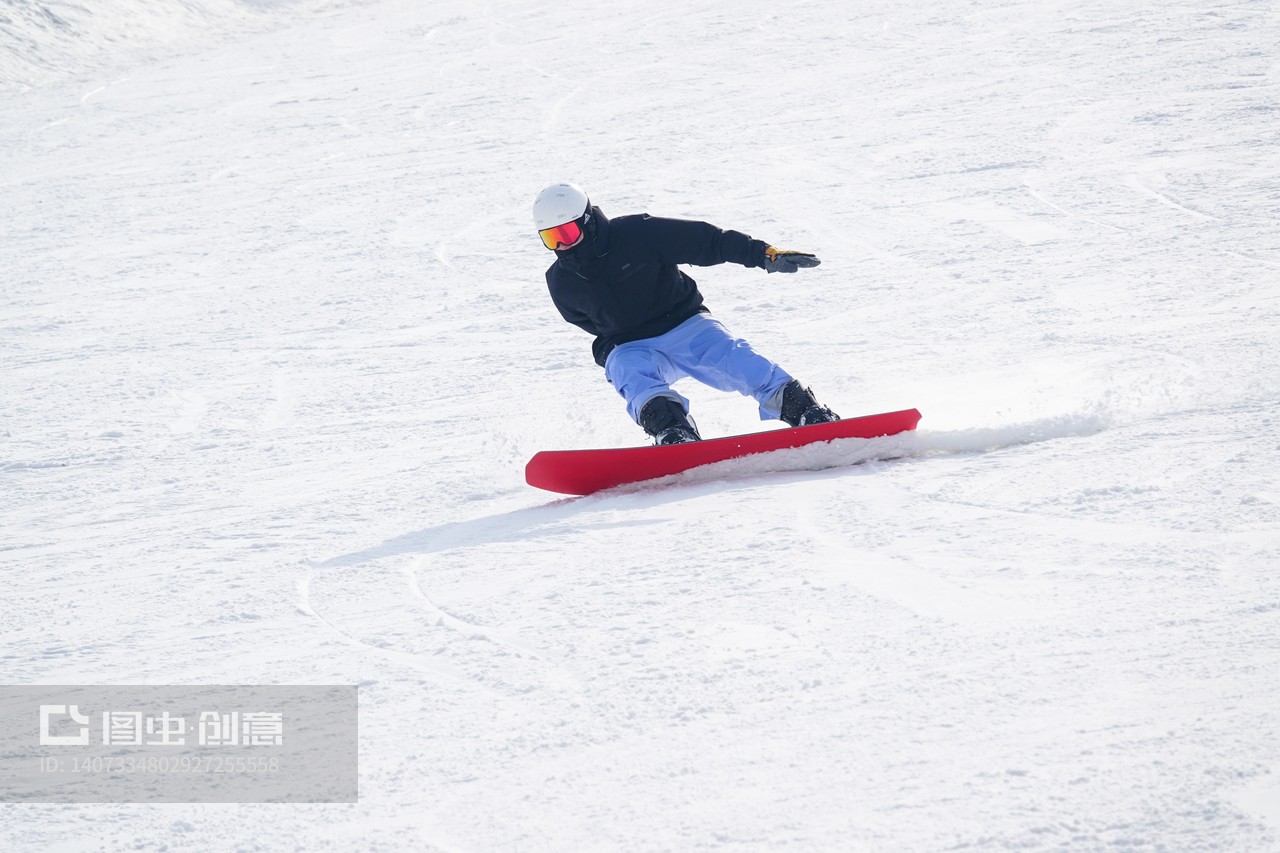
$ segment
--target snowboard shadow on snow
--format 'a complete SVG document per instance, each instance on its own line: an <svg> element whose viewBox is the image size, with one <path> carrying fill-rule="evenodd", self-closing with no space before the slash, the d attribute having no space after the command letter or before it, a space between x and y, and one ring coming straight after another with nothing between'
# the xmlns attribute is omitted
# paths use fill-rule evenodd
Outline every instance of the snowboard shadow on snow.
<svg viewBox="0 0 1280 853"><path fill-rule="evenodd" d="M389 539L376 546L313 564L314 568L324 569L350 566L403 555L425 555L478 545L529 541L573 531L652 526L663 522L659 519L619 520L584 523L571 521L582 512L600 508L607 495L602 493L598 495L558 500L545 504L426 528Z"/></svg>
<svg viewBox="0 0 1280 853"><path fill-rule="evenodd" d="M614 513L636 511L727 492L757 488L765 483L842 476L851 473L847 467L820 470L764 471L754 475L744 473L726 480L727 474L699 469L673 476L603 491L587 496L565 497L534 506L428 527L389 539L376 546L312 563L312 568L321 569L347 567L405 555L421 556L474 546L529 541L586 531L647 527L668 523L662 518L616 518L585 520L582 516L598 512Z"/></svg>

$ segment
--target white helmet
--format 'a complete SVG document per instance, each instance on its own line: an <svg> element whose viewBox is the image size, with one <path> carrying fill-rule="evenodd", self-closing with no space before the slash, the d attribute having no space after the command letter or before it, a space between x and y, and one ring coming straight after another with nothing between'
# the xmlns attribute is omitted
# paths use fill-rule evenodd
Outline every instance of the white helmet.
<svg viewBox="0 0 1280 853"><path fill-rule="evenodd" d="M588 209L590 202L585 192L579 187L571 183L557 183L547 187L538 194L533 206L533 216L536 228L539 231L568 223L581 217Z"/></svg>

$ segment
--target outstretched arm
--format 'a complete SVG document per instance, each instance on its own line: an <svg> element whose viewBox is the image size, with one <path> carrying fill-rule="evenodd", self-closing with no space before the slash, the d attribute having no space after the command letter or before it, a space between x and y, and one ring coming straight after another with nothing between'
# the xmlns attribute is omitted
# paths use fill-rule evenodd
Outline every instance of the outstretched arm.
<svg viewBox="0 0 1280 853"><path fill-rule="evenodd" d="M765 244L740 232L723 230L707 222L646 216L641 219L641 234L652 251L667 263L707 266L736 262L745 266L761 266Z"/></svg>
<svg viewBox="0 0 1280 853"><path fill-rule="evenodd" d="M669 263L708 266L724 263L737 263L747 267L762 268L769 272L795 272L797 268L817 266L820 262L813 254L778 250L739 231L723 230L706 222L646 216L642 220L644 237L656 255Z"/></svg>

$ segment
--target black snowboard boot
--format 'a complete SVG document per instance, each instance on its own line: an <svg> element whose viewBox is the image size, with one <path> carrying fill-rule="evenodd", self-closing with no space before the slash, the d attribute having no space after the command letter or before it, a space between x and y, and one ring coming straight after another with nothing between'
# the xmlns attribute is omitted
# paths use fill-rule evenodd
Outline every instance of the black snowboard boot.
<svg viewBox="0 0 1280 853"><path fill-rule="evenodd" d="M656 445L668 445L699 441L701 438L695 426L679 402L671 397L659 396L647 402L640 412L639 423L649 435L654 437Z"/></svg>
<svg viewBox="0 0 1280 853"><path fill-rule="evenodd" d="M809 389L804 387L796 380L792 380L784 387L780 419L795 427L837 421L841 418L828 408L819 404Z"/></svg>

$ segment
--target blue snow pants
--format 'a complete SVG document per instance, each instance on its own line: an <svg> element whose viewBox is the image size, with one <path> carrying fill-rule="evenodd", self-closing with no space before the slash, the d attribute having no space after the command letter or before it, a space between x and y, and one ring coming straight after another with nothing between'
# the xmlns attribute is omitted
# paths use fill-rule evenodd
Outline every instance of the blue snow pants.
<svg viewBox="0 0 1280 853"><path fill-rule="evenodd" d="M780 414L782 389L793 378L779 366L756 352L747 341L735 337L718 321L703 312L662 335L618 345L607 357L605 365L606 377L625 400L629 415L638 422L640 412L646 403L660 395L676 399L688 412L689 400L671 389L669 385L683 378L692 378L719 390L736 391L757 401L761 420L777 419Z"/></svg>

